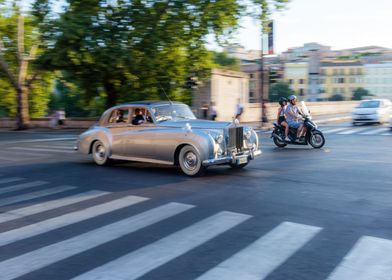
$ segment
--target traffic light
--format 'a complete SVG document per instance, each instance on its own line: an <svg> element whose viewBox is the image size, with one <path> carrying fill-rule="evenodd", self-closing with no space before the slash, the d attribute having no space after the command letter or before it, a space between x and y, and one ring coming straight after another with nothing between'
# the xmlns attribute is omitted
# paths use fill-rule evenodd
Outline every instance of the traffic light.
<svg viewBox="0 0 392 280"><path fill-rule="evenodd" d="M198 82L198 78L194 76L187 76L186 79L186 88L190 89L195 88L197 87L199 83Z"/></svg>

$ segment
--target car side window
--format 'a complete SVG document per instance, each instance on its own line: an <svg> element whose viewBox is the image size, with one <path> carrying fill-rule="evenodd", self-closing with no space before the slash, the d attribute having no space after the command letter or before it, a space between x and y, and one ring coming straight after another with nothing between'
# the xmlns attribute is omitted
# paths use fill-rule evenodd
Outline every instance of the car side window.
<svg viewBox="0 0 392 280"><path fill-rule="evenodd" d="M127 124L129 119L129 109L127 108L114 109L109 118L108 124Z"/></svg>

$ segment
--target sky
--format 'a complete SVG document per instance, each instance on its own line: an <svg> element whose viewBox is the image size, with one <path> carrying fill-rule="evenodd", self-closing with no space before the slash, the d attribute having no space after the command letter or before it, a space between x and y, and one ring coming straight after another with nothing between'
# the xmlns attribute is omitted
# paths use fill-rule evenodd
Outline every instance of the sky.
<svg viewBox="0 0 392 280"><path fill-rule="evenodd" d="M312 42L316 42L332 47L332 49L341 49L365 46L374 45L392 48L392 0L291 0L286 9L273 15L275 30L275 52L280 53L291 47L301 46L305 43ZM242 26L235 37L235 41L241 44L247 49L260 49L260 31L259 24L255 21L245 17L241 22ZM210 45L215 48L214 44Z"/></svg>

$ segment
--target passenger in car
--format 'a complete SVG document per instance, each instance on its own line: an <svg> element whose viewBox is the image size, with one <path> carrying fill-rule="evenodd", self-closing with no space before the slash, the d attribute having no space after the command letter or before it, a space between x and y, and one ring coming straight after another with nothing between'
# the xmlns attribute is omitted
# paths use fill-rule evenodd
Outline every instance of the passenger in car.
<svg viewBox="0 0 392 280"><path fill-rule="evenodd" d="M138 108L136 108L135 111L135 116L132 122L133 125L139 125L145 122L144 114L143 113L142 109Z"/></svg>

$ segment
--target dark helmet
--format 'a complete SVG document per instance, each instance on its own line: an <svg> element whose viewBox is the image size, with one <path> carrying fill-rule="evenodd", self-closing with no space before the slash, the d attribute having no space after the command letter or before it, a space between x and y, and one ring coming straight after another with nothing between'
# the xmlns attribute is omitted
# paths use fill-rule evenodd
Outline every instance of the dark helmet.
<svg viewBox="0 0 392 280"><path fill-rule="evenodd" d="M297 99L298 98L294 95L290 95L288 99L290 100L288 101L292 101Z"/></svg>
<svg viewBox="0 0 392 280"><path fill-rule="evenodd" d="M287 103L288 100L284 97L280 97L278 102L279 102L280 105L283 106L283 103Z"/></svg>

